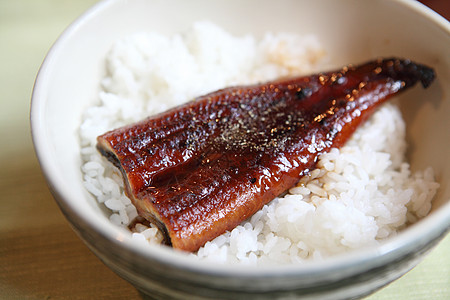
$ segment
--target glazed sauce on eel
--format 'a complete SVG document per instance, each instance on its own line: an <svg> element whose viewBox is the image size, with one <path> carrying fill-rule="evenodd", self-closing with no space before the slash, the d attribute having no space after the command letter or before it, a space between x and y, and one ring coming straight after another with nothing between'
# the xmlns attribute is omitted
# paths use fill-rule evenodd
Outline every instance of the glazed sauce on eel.
<svg viewBox="0 0 450 300"><path fill-rule="evenodd" d="M394 95L412 86L419 80L425 88L434 80L433 69L405 60L391 58L372 61L358 66L348 66L336 71L248 86L226 88L197 98L190 102L134 124L108 132L98 138L98 149L122 171L126 188L126 192L136 207L140 216L160 227L166 237L166 241L175 248L188 251L195 251L208 241L233 228L252 215L267 203L296 184L300 178L314 168L320 154L334 147L342 146L362 122L369 117L376 107Z"/></svg>

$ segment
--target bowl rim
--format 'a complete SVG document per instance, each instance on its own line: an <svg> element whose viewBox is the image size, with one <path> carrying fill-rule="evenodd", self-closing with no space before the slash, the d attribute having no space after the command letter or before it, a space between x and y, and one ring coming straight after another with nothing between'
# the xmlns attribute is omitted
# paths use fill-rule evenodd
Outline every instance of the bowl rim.
<svg viewBox="0 0 450 300"><path fill-rule="evenodd" d="M92 228L110 243L148 260L156 260L165 264L199 273L214 275L224 275L255 278L279 276L297 276L303 274L307 276L316 273L330 272L330 270L341 270L347 268L365 269L369 266L375 266L386 260L396 259L403 253L399 250L404 246L413 247L419 236L443 236L450 228L450 202L446 203L439 209L420 221L421 226L412 225L374 249L370 248L357 250L320 261L309 262L299 265L295 264L259 266L237 265L225 265L217 264L212 269L210 263L193 259L186 259L186 255L160 247L150 247L142 244L132 239L130 234L126 234L107 220L91 218L96 214L92 212L81 211L66 187L67 185L62 179L53 175L58 173L58 167L48 154L49 146L46 142L48 138L46 132L44 118L45 114L46 88L50 83L46 75L54 66L55 57L62 46L83 25L98 14L109 7L125 1L121 0L103 0L94 5L81 15L65 29L52 46L46 56L38 72L33 88L30 113L30 119L32 138L36 154L43 173L60 209L67 216L73 214L88 226ZM391 0L429 19L443 30L450 35L450 23L443 17L420 2L409 0ZM434 222L443 225L438 228L431 227Z"/></svg>

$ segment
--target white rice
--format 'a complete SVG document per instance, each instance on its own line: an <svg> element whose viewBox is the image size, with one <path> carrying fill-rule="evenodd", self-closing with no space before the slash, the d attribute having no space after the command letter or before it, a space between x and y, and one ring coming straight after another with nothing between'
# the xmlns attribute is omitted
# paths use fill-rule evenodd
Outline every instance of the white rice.
<svg viewBox="0 0 450 300"><path fill-rule="evenodd" d="M398 108L392 104L387 104L377 111L354 135L345 147L322 155L317 169L303 179L283 197L274 200L241 225L210 242L192 255L202 259L223 263L265 264L274 263L295 263L313 259L321 259L354 249L370 246L394 235L403 228L428 214L432 199L439 185L435 182L432 168L412 174L405 158L405 126ZM95 150L96 137L111 129L134 122L187 101L197 96L226 86L259 82L290 75L306 74L322 70L325 62L325 53L315 35L301 36L285 33L267 33L260 41L251 36L235 37L210 22L198 22L188 32L169 37L154 33L138 33L116 42L106 59L107 75L103 81L98 103L86 110L80 129L81 153L84 163L82 167L85 187L110 211L110 221L124 228L138 216L136 210L124 193L120 172ZM163 238L157 229L138 224L133 231L133 237L147 243L159 244Z"/></svg>

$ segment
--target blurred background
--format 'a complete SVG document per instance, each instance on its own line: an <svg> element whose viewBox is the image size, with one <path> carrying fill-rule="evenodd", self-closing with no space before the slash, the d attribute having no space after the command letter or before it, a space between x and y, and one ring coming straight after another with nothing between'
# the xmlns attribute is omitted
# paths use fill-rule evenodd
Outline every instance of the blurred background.
<svg viewBox="0 0 450 300"><path fill-rule="evenodd" d="M97 1L93 0L0 0L0 113L0 199L1 203L0 216L0 299L139 299L139 295L132 286L117 276L100 262L86 247L71 229L60 212L47 187L34 154L29 127L29 108L34 80L41 64L50 47L67 26ZM417 267L402 278L366 299L450 299L450 235ZM450 15L450 0L426 0L422 2L449 19Z"/></svg>

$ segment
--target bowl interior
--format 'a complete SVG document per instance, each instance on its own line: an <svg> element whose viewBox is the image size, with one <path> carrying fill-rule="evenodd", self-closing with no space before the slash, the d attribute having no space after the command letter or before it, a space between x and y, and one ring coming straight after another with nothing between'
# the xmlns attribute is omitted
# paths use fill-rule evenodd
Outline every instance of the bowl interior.
<svg viewBox="0 0 450 300"><path fill-rule="evenodd" d="M104 73L103 60L115 40L139 31L156 31L168 34L182 32L196 20L210 20L236 35L251 34L259 36L268 31L278 32L313 33L317 35L327 51L331 62L330 68L352 63L356 63L382 56L402 56L436 68L438 80L427 91L418 87L402 95L399 100L407 123L407 132L410 145L409 155L413 169L422 169L427 166L433 167L441 187L433 205L433 215L436 211L445 210L436 221L425 223L432 227L444 220L450 217L450 161L448 157L450 118L449 82L450 78L450 29L445 20L418 3L406 1L359 1L355 0L335 1L282 0L276 2L249 0L208 1L204 0L180 1L148 1L144 0L124 1L111 0L99 3L73 24L60 38L49 53L40 71L34 90L31 113L33 137L37 153L43 169L57 197L62 210L67 215L75 215L89 224L107 238L128 241L127 234L113 226L102 212L96 201L84 188L81 181L78 129L83 111L97 99L100 79ZM407 230L417 230L415 226Z"/></svg>

